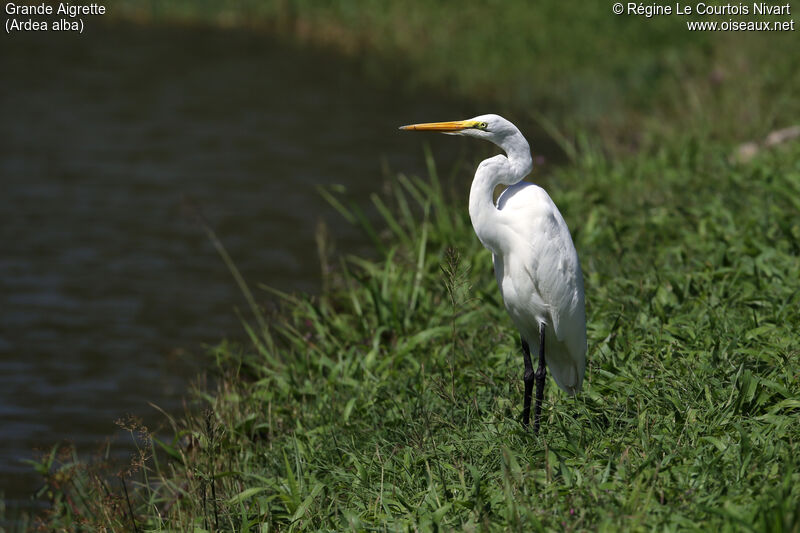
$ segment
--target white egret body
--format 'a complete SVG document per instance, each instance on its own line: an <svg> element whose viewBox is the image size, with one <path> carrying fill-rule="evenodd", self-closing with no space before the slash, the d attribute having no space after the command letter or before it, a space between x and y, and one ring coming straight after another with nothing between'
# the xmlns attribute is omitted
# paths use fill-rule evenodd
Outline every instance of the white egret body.
<svg viewBox="0 0 800 533"><path fill-rule="evenodd" d="M405 130L435 131L481 138L492 142L504 150L507 155L498 155L481 162L474 176L469 197L469 211L474 230L484 246L492 252L496 278L506 309L521 336L525 366L525 389L523 423L528 425L534 376L537 382L536 406L534 428L538 432L546 364L559 388L574 396L581 388L585 372L586 338L584 288L579 260L566 223L552 200L541 187L521 181L533 168L528 142L512 123L497 115L489 114L462 121L431 123L402 126ZM530 345L539 359L539 369L534 373L530 358ZM493 194L498 184L507 186L494 205Z"/></svg>

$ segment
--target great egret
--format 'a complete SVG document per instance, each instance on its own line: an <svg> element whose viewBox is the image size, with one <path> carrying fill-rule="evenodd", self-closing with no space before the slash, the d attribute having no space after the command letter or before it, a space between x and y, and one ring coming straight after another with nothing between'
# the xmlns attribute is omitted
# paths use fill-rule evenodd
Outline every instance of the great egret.
<svg viewBox="0 0 800 533"><path fill-rule="evenodd" d="M565 221L548 194L539 186L521 181L532 169L532 159L528 143L516 126L498 115L486 114L467 120L407 125L399 129L418 131L435 131L478 138L490 141L506 152L480 162L472 182L469 199L469 213L475 232L483 245L492 253L496 277L506 309L520 333L525 367L524 376L525 388L522 421L525 427L529 424L532 389L536 379L536 401L534 415L534 431L538 434L547 366L560 389L574 396L581 388L585 372L586 338L584 288L578 256ZM534 347L538 355L538 368L534 374L529 347ZM493 194L498 184L507 186L494 205Z"/></svg>

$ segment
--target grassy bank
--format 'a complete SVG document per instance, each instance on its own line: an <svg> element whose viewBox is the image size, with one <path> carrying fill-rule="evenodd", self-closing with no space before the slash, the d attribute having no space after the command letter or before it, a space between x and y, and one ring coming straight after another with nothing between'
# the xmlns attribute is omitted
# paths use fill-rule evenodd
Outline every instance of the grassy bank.
<svg viewBox="0 0 800 533"><path fill-rule="evenodd" d="M690 135L651 152L611 160L586 146L575 162L544 181L570 224L585 269L588 308L589 362L584 393L571 400L548 384L542 434L536 438L519 425L522 367L516 336L498 300L488 255L473 236L462 201L449 202L434 172L423 180L397 179L381 246L384 259L374 262L353 258L340 261L330 292L318 298L284 296L284 309L252 329L253 346L219 346L216 350L218 386L199 392L204 408L173 422L176 437L167 443L141 438L143 455L123 476L128 491L68 463L53 474L54 528L82 523L130 530L133 517L141 530L211 530L396 529L539 530L698 529L796 531L800 528L800 424L800 339L795 328L800 321L800 149L796 143L761 152L747 164L730 163L730 146L707 144L702 150ZM166 450L169 460L145 459Z"/></svg>
<svg viewBox="0 0 800 533"><path fill-rule="evenodd" d="M583 394L569 400L548 381L542 433L537 437L521 429L522 365L516 334L500 303L489 256L474 236L466 212L467 172L440 178L431 159L429 176L394 179L378 209L386 216L380 227L367 227L381 259L327 257L329 291L315 298L255 291L256 301L281 300L278 311L255 310L248 320L251 343L240 347L224 343L213 350L215 379L197 391L197 406L184 416L169 418L174 438L159 439L133 421L128 424L142 452L113 478L102 463L93 466L56 454L40 463L53 511L46 529L175 530L496 530L711 530L800 531L800 334L800 146L796 141L758 149L747 161L737 155L741 143L798 120L796 54L776 54L786 36L694 35L684 38L673 22L613 18L609 6L530 7L490 2L465 8L433 3L416 12L405 2L349 8L346 2L241 3L239 12L222 3L175 2L142 8L121 2L126 16L239 25L263 24L317 43L335 43L349 53L368 53L374 62L402 56L423 85L446 86L485 104L489 101L519 109L536 104L575 141L563 140L572 162L548 175L531 177L548 189L570 226L583 264L587 297L589 360ZM342 208L343 217L359 224L358 207Z"/></svg>

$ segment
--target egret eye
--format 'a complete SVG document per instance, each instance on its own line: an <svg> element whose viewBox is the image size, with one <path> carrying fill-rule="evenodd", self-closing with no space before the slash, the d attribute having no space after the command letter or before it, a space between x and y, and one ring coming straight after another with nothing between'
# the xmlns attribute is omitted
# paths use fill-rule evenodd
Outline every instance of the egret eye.
<svg viewBox="0 0 800 533"><path fill-rule="evenodd" d="M480 122L477 124L477 128L485 131L488 127L488 124L485 122Z"/></svg>

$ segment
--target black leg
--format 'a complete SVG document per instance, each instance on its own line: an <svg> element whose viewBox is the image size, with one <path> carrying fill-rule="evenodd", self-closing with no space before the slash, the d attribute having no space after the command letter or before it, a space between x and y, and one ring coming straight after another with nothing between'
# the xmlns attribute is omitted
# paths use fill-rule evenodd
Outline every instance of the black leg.
<svg viewBox="0 0 800 533"><path fill-rule="evenodd" d="M546 372L545 355L545 326L542 322L539 329L540 345L538 367L535 374L536 382L536 400L534 414L534 433L538 434L540 425L541 411L541 407L543 399Z"/></svg>
<svg viewBox="0 0 800 533"><path fill-rule="evenodd" d="M525 367L524 376L524 385L525 389L524 396L524 403L522 415L522 422L524 427L528 427L530 416L530 412L532 393L534 381L534 372L531 359L529 346L525 339L521 337L522 347Z"/></svg>

